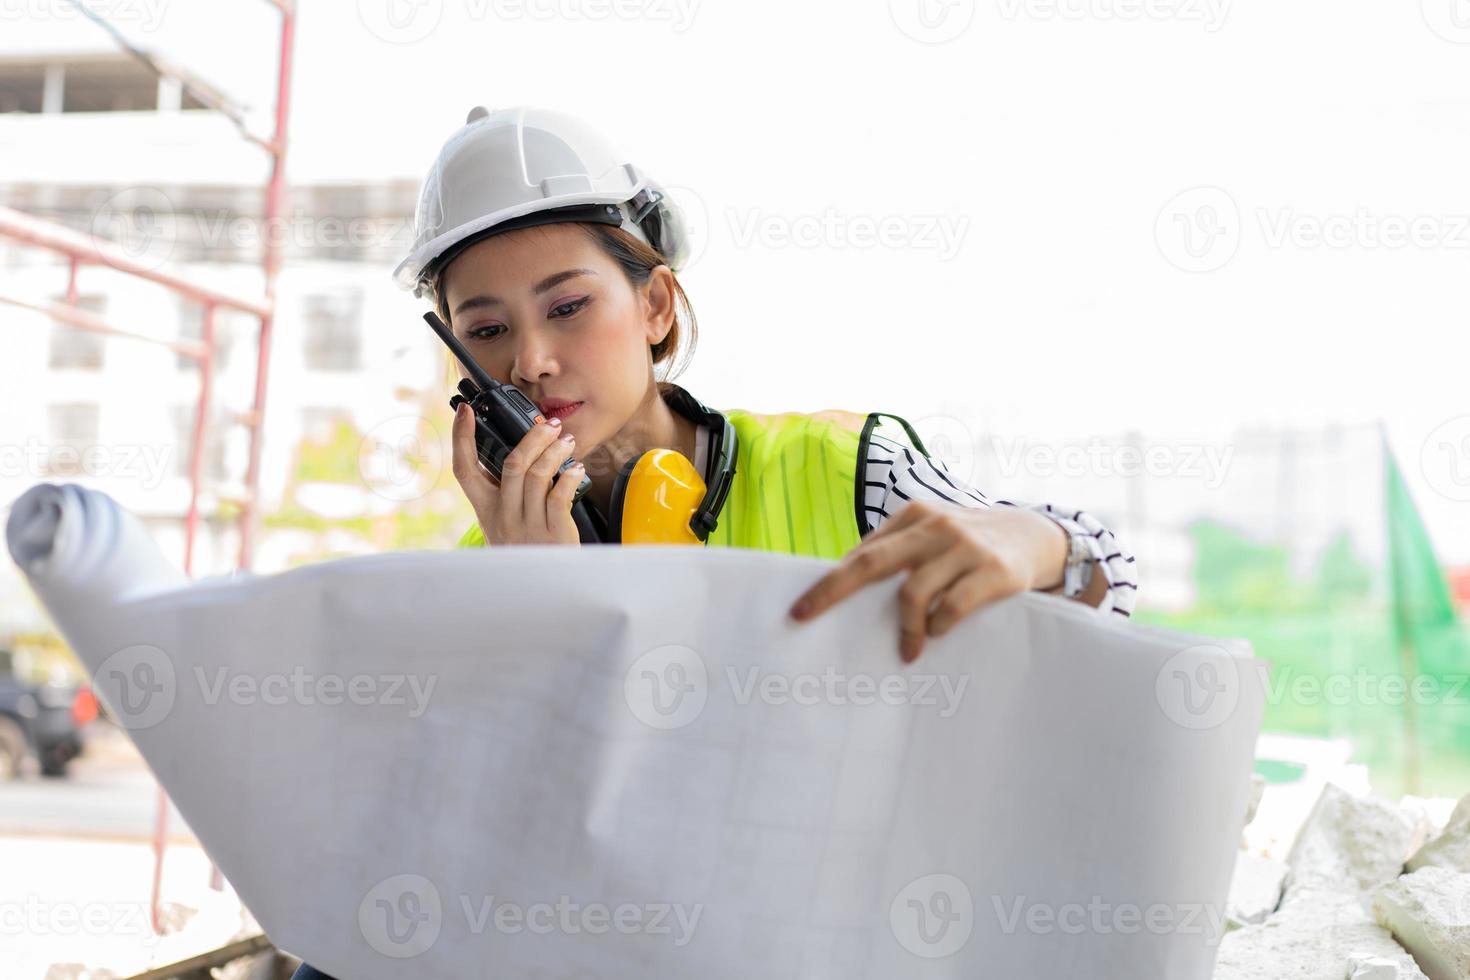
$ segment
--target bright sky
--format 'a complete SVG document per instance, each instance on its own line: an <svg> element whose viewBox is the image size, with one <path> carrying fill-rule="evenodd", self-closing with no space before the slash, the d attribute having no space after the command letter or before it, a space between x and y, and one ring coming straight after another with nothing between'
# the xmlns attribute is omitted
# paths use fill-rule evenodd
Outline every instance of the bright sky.
<svg viewBox="0 0 1470 980"><path fill-rule="evenodd" d="M1286 5L1223 0L903 0L709 3L696 0L301 0L291 140L295 180L419 177L472 105L542 104L588 117L691 207L705 247L683 277L701 320L700 352L681 381L710 403L765 410L880 409L916 417L942 411L982 420L991 431L1057 439L1138 429L1155 441L1225 439L1240 424L1308 426L1384 419L1444 558L1470 562L1470 399L1467 395L1467 273L1470 269L1470 16L1461 0L1304 0ZM268 110L274 78L276 14L253 0L108 0L94 4L128 32ZM41 50L77 33L62 0L0 0L0 14L25 26L1 44ZM875 222L887 235L875 245L862 237Z"/></svg>

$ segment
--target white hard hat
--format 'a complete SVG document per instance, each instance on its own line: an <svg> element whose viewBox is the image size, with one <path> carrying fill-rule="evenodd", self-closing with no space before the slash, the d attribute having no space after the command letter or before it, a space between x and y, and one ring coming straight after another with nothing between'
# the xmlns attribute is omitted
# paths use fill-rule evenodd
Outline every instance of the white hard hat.
<svg viewBox="0 0 1470 980"><path fill-rule="evenodd" d="M466 248L485 237L518 228L568 221L587 221L619 226L657 250L676 272L689 255L689 238L680 209L660 186L624 157L596 130L570 114L521 105L492 112L483 107L472 108L465 125L447 140L421 188L410 255L393 272L394 283L422 297L441 268Z"/></svg>

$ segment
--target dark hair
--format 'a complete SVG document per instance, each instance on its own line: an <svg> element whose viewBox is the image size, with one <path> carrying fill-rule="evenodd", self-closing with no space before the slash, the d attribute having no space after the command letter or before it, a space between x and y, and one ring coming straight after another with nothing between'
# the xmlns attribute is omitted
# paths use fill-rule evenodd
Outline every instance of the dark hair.
<svg viewBox="0 0 1470 980"><path fill-rule="evenodd" d="M646 284L655 268L669 263L658 251L620 227L590 222L571 222L580 229L620 267L631 285L636 289ZM663 378L656 380L662 393L668 382L685 368L692 357L697 340L697 322L689 300L676 276L673 283L675 298L675 321L663 340L650 346L655 367L672 362L672 368L666 366ZM432 291L437 313L446 324L450 323L447 297L442 287L445 268L441 268L433 278Z"/></svg>

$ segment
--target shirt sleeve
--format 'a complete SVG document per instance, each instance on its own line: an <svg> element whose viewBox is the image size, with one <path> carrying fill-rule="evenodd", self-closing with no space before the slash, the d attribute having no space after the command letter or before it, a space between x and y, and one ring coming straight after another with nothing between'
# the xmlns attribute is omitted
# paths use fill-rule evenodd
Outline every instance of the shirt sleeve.
<svg viewBox="0 0 1470 980"><path fill-rule="evenodd" d="M942 461L929 458L885 437L873 432L865 467L865 512L874 531L912 500L941 501L968 508L987 509L993 505L1023 507L1041 513L1059 524L1070 536L1080 541L1091 558L1081 579L1063 592L1069 598L1076 598L1087 588L1091 574L1103 573L1109 586L1098 607L1099 613L1129 618L1135 605L1138 585L1136 560L1101 522L1085 511L1046 504L1022 505L1006 500L991 501L985 494L952 476Z"/></svg>

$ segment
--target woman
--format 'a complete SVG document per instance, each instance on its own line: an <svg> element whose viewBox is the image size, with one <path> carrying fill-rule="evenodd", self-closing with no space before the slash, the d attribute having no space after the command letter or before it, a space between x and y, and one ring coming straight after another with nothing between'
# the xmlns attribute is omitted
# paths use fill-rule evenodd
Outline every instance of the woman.
<svg viewBox="0 0 1470 980"><path fill-rule="evenodd" d="M1137 584L1134 560L1090 514L994 501L952 477L942 463L926 457L916 434L898 418L918 451L876 432L880 414L711 412L677 385L657 377L694 338L694 315L674 273L688 252L682 224L673 202L584 123L563 114L521 107L492 113L478 107L446 144L423 186L414 250L394 274L400 285L431 297L441 318L484 370L532 400L548 421L533 427L506 458L498 482L477 460L473 415L461 405L453 425L453 469L478 518L459 544L580 544L570 509L584 474L592 484L585 498L604 516L613 508L620 466L655 446L679 450L713 486L721 448L734 432L735 464L727 495L700 531L707 546L749 547L842 560L793 603L792 616L809 620L868 584L905 569L910 573L900 591L902 660L913 661L927 636L938 636L985 603L1029 589L1058 592L1111 614L1129 616ZM325 976L303 964L294 980ZM581 464L557 473L569 456Z"/></svg>

